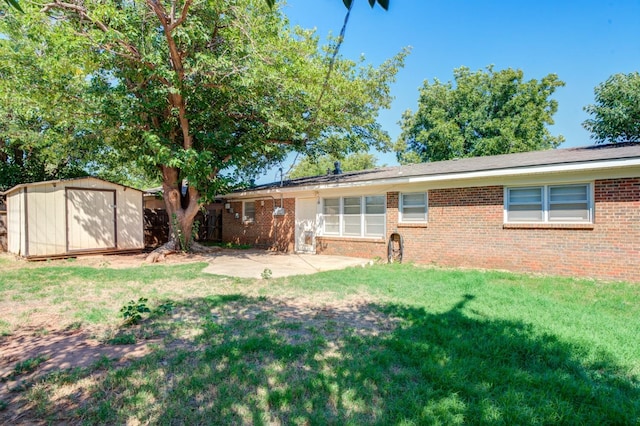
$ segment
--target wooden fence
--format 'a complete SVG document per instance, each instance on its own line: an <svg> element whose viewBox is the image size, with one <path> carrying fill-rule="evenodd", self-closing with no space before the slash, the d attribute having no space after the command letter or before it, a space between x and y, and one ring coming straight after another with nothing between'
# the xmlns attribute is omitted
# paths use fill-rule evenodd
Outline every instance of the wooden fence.
<svg viewBox="0 0 640 426"><path fill-rule="evenodd" d="M167 242L169 237L169 218L165 209L144 209L144 234L146 247L157 247ZM194 222L198 222L198 233L196 237L196 241L221 241L222 235L222 211L210 210L206 210L205 213L199 212L196 217Z"/></svg>
<svg viewBox="0 0 640 426"><path fill-rule="evenodd" d="M7 214L6 210L2 211L1 209L0 212L0 252L8 251L7 250L7 225L6 227L7 219Z"/></svg>

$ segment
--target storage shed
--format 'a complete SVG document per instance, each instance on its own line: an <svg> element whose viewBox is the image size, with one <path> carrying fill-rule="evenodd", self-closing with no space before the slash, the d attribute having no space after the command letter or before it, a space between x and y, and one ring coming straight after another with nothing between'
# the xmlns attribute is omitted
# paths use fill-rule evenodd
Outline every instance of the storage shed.
<svg viewBox="0 0 640 426"><path fill-rule="evenodd" d="M79 254L96 253L109 253L144 249L143 218L143 202L142 191L91 177L74 179L40 182L18 185L6 191L8 251L31 259L71 256Z"/></svg>

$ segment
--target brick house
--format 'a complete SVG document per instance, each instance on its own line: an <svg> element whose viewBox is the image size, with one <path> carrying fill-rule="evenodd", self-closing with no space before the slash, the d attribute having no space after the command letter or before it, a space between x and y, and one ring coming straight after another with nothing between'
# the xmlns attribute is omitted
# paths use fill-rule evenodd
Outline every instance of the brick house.
<svg viewBox="0 0 640 426"><path fill-rule="evenodd" d="M226 195L223 216L223 240L288 251L343 255L387 259L389 237L395 232L402 236L404 261L447 266L498 269L527 272L635 281L640 282L640 143L630 143L541 151L444 161L296 179L260 186Z"/></svg>

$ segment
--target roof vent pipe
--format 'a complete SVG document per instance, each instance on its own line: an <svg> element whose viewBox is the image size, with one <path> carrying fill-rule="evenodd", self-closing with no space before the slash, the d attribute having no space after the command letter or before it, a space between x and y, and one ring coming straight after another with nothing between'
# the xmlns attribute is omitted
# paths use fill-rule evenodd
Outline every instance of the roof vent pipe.
<svg viewBox="0 0 640 426"><path fill-rule="evenodd" d="M334 169L333 174L336 175L342 174L342 172L341 165L339 161L335 161L334 164Z"/></svg>

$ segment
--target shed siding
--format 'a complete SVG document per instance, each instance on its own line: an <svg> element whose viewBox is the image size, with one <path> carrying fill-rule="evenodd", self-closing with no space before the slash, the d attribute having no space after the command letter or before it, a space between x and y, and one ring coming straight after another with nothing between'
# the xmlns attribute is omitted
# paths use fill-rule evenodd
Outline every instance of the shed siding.
<svg viewBox="0 0 640 426"><path fill-rule="evenodd" d="M69 254L68 239L69 226L74 224L72 220L81 221L76 224L86 231L87 235L92 234L91 238L84 238L81 246L71 248L71 250L97 250L106 249L127 250L144 248L142 198L142 192L94 178L84 178L73 180L29 184L7 194L8 213L8 250L13 253L29 257L37 256L42 257ZM103 230L95 223L91 223L92 219L89 214L69 219L66 193L72 187L79 195L84 190L109 191L109 200L114 200L111 194L115 193L116 215L115 228L118 235L104 243ZM87 200L87 207L83 210L90 210L91 202ZM109 201L110 209L113 202ZM111 215L110 222L114 223Z"/></svg>
<svg viewBox="0 0 640 426"><path fill-rule="evenodd" d="M141 193L135 190L125 189L117 192L117 243L119 249L136 249L144 247L144 236L143 213L142 205L143 203L143 198Z"/></svg>
<svg viewBox="0 0 640 426"><path fill-rule="evenodd" d="M28 229L28 256L41 256L58 254L65 251L65 243L64 228L60 229L60 224L64 224L64 200L53 185L38 185L40 186L27 187L26 197L27 201L26 206L27 206L26 217Z"/></svg>
<svg viewBox="0 0 640 426"><path fill-rule="evenodd" d="M25 255L24 251L25 245L25 237L24 233L25 227L25 221L22 213L24 201L24 191L17 191L7 196L7 235L8 251L20 255Z"/></svg>

